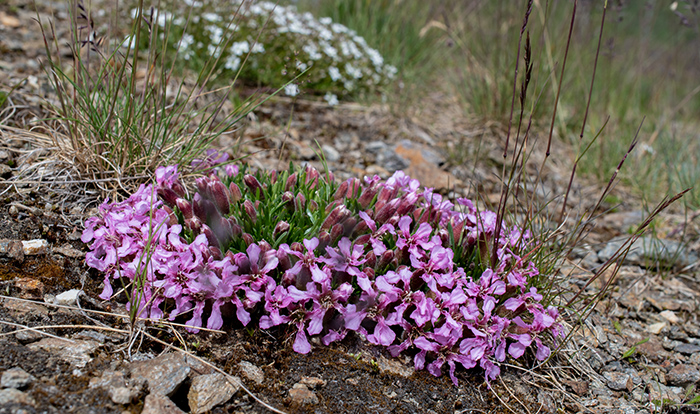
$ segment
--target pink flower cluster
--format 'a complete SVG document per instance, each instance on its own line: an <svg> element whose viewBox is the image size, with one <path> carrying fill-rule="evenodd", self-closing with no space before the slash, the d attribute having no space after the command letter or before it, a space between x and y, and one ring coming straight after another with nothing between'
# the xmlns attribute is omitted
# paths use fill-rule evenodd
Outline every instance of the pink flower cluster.
<svg viewBox="0 0 700 414"><path fill-rule="evenodd" d="M542 297L530 281L539 271L523 254L531 245L530 235L515 228L495 234L497 215L489 211L478 211L468 199L457 199L457 206L399 171L384 182L377 176L360 180L355 177L337 185L308 166L302 173L273 172L256 177L229 166L223 180L214 174L198 179L196 194L188 201L175 167L162 167L157 170L156 185L145 186L123 203L102 203L99 216L88 219L82 241L91 244L86 263L106 274L103 300L114 294L111 285L113 279L145 280L139 306L141 316L176 318L187 313L192 331L202 327L221 329L225 315L234 315L245 327L252 323L264 329L283 324L292 328L294 351L307 354L312 349L307 337L318 335L324 345L343 339L351 331L362 335L370 343L386 347L393 356L406 352L414 356L414 366L439 377L445 364L454 383L457 363L465 368L482 367L487 380L495 379L508 355L517 359L532 347L538 360L545 360L551 352L542 337L547 332L554 339L560 334L557 308L542 306ZM496 267L490 267L494 239L498 245Z"/></svg>

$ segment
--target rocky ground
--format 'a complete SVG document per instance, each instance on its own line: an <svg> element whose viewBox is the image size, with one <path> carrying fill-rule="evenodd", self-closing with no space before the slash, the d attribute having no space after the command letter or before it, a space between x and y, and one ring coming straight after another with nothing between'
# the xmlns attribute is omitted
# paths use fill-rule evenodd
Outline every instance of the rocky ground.
<svg viewBox="0 0 700 414"><path fill-rule="evenodd" d="M175 413L179 412L250 413L431 413L570 412L610 413L699 412L692 400L700 393L700 342L698 256L700 249L698 216L666 212L654 222L655 237L641 238L626 257L608 296L599 302L565 348L545 366L505 365L499 380L487 387L480 372L458 372L459 388L447 378L414 371L410 359L393 359L355 335L329 348L316 344L310 355L294 354L283 330L246 330L229 323L223 332L192 335L171 324L130 325L122 302L105 303L97 299L102 278L83 264L85 247L79 240L83 222L100 202L94 189L82 193L65 183L29 180L26 176L52 155L28 134L31 120L46 116L43 100L50 92L37 61L44 51L28 2L14 0L0 4L0 88L3 92L22 81L0 112L0 412L15 413ZM459 114L450 98L436 93L426 98L426 109L412 116L394 115L385 108L346 104L334 108L317 102L276 98L254 112L239 135L243 138L239 153L255 154L246 161L256 168L271 168L307 162L320 166L319 147L330 169L341 179L369 174L389 175L399 169L450 196L480 196L483 204L497 203L504 134L499 126L474 123ZM581 288L613 253L623 237L645 218L640 205L621 188L615 194L626 201L602 219L560 268L566 291ZM547 169L540 190L542 197L563 194L568 181L566 148L562 147ZM580 210L590 208L602 189L595 185L576 185L570 202ZM600 288L607 274L586 289L589 294ZM228 147L238 136L222 137L221 146Z"/></svg>

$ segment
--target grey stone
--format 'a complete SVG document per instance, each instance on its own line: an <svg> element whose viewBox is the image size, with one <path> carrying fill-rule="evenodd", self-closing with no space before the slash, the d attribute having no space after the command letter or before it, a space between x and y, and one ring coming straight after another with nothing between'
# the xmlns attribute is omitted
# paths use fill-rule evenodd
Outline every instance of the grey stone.
<svg viewBox="0 0 700 414"><path fill-rule="evenodd" d="M674 351L677 352L687 355L695 354L696 353L700 352L700 346L694 344L686 343L681 343L674 346Z"/></svg>
<svg viewBox="0 0 700 414"><path fill-rule="evenodd" d="M90 355L100 347L99 343L94 341L74 340L76 339L68 340L56 338L45 338L37 342L28 345L29 348L35 351L40 349L56 355L60 358L68 362L75 368L81 368L88 364L92 359Z"/></svg>
<svg viewBox="0 0 700 414"><path fill-rule="evenodd" d="M103 372L101 377L92 378L89 383L89 388L94 388L98 387L103 388L108 392L112 401L117 404L129 404L135 400L140 394L144 384L145 380L137 378L127 379L122 371L108 371Z"/></svg>
<svg viewBox="0 0 700 414"><path fill-rule="evenodd" d="M365 146L365 150L370 153L375 155L376 156L381 152L387 149L388 149L388 145L385 143L381 141L372 141Z"/></svg>
<svg viewBox="0 0 700 414"><path fill-rule="evenodd" d="M424 145L417 144L411 141L407 140L403 140L398 144L406 148L419 150L425 161L426 161L435 165L442 165L445 161L444 157L439 153L435 151Z"/></svg>
<svg viewBox="0 0 700 414"><path fill-rule="evenodd" d="M111 400L116 404L122 404L124 405L129 404L137 398L140 393L137 389L130 387L116 387L108 390Z"/></svg>
<svg viewBox="0 0 700 414"><path fill-rule="evenodd" d="M606 383L609 388L615 391L632 390L633 386L632 378L628 374L620 372L613 371L609 372L605 372L603 375L606 380Z"/></svg>
<svg viewBox="0 0 700 414"><path fill-rule="evenodd" d="M669 400L675 403L680 403L684 395L684 391L682 388L674 387L669 387L657 382L653 382L648 384L648 389L647 389L650 401L658 401Z"/></svg>
<svg viewBox="0 0 700 414"><path fill-rule="evenodd" d="M0 390L0 406L7 404L19 404L33 406L36 404L33 398L23 392L13 388L8 388Z"/></svg>
<svg viewBox="0 0 700 414"><path fill-rule="evenodd" d="M243 376L248 379L259 385L263 383L264 379L264 372L260 368L253 364L247 361L241 361L238 366Z"/></svg>
<svg viewBox="0 0 700 414"><path fill-rule="evenodd" d="M143 378L148 384L149 390L151 394L157 394L171 396L187 377L191 369L185 360L185 356L179 353L168 353L147 361L131 362L130 367L132 380Z"/></svg>
<svg viewBox="0 0 700 414"><path fill-rule="evenodd" d="M411 366L409 366L396 359L389 359L383 356L379 356L377 359L377 366L380 372L385 373L389 373L407 378L411 377L416 370Z"/></svg>
<svg viewBox="0 0 700 414"><path fill-rule="evenodd" d="M322 145L322 149L325 159L330 162L336 162L340 161L341 157L341 154L333 147L327 144L323 144L325 145Z"/></svg>
<svg viewBox="0 0 700 414"><path fill-rule="evenodd" d="M315 392L309 390L307 386L301 383L293 384L293 388L289 391L289 395L293 403L301 405L314 404L318 404L319 400L315 393Z"/></svg>
<svg viewBox="0 0 700 414"><path fill-rule="evenodd" d="M700 371L695 367L689 365L683 364L678 364L672 369L666 375L667 384L675 386L680 386L684 387L688 385L693 384L700 380Z"/></svg>
<svg viewBox="0 0 700 414"><path fill-rule="evenodd" d="M55 303L59 305L72 306L76 304L78 299L79 294L82 292L80 289L71 289L55 296Z"/></svg>
<svg viewBox="0 0 700 414"><path fill-rule="evenodd" d="M404 170L410 166L410 162L398 154L392 149L386 148L379 153L377 157L377 164L380 165L389 172L393 172L399 170Z"/></svg>
<svg viewBox="0 0 700 414"><path fill-rule="evenodd" d="M184 411L180 410L175 403L168 398L164 396L155 394L149 394L145 400L143 409L141 414L185 414Z"/></svg>
<svg viewBox="0 0 700 414"><path fill-rule="evenodd" d="M32 383L36 379L32 375L20 368L16 367L8 370L3 373L0 379L0 385L4 388L13 388L20 389L25 387Z"/></svg>
<svg viewBox="0 0 700 414"><path fill-rule="evenodd" d="M649 237L642 237L633 243L629 252L625 258L624 263L629 264L654 267L658 264L667 267L686 267L699 261L698 256L694 253L690 252L680 243L670 240L666 240ZM607 243L603 249L598 252L599 261L604 262L610 259L621 246L625 243L626 239L614 239Z"/></svg>
<svg viewBox="0 0 700 414"><path fill-rule="evenodd" d="M241 389L240 384L240 379L236 377L230 381L222 374L217 372L211 374L198 376L193 379L188 395L189 406L192 413L197 414L203 413L208 411L212 408L227 401L237 392Z"/></svg>

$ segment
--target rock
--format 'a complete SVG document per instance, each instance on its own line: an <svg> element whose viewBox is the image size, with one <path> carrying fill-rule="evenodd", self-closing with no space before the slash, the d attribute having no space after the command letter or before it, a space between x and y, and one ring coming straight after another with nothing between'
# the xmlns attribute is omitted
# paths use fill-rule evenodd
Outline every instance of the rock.
<svg viewBox="0 0 700 414"><path fill-rule="evenodd" d="M1 25L8 28L17 28L21 25L20 21L17 17L9 15L8 15L4 11L0 12L0 25Z"/></svg>
<svg viewBox="0 0 700 414"><path fill-rule="evenodd" d="M388 145L382 141L372 141L365 146L365 150L371 154L378 156L380 152L381 152L388 149Z"/></svg>
<svg viewBox="0 0 700 414"><path fill-rule="evenodd" d="M573 392L579 396L583 396L587 394L589 389L589 385L587 381L569 380L565 380L564 383L569 387L570 387Z"/></svg>
<svg viewBox="0 0 700 414"><path fill-rule="evenodd" d="M660 323L655 323L648 326L647 325L646 331L653 334L657 335L660 334L663 329L667 326L666 322L658 322Z"/></svg>
<svg viewBox="0 0 700 414"><path fill-rule="evenodd" d="M48 247L48 241L44 239L33 239L35 240L22 241L24 255L28 256L46 254Z"/></svg>
<svg viewBox="0 0 700 414"><path fill-rule="evenodd" d="M404 158L399 154L390 148L387 147L379 152L376 159L376 163L391 173L398 170L404 170L410 166L410 162ZM419 178L417 177L411 177L414 178Z"/></svg>
<svg viewBox="0 0 700 414"><path fill-rule="evenodd" d="M15 283L15 287L20 290L20 298L27 299L42 299L44 295L45 289L45 285L40 281L36 279L30 278L20 278Z"/></svg>
<svg viewBox="0 0 700 414"><path fill-rule="evenodd" d="M117 404L129 404L135 400L140 394L145 382L144 380L132 379L127 380L123 372L119 371L104 371L101 377L92 378L89 383L89 388L94 388L98 387L103 388L108 392L112 401Z"/></svg>
<svg viewBox="0 0 700 414"><path fill-rule="evenodd" d="M150 394L155 394L171 396L187 377L191 369L185 360L185 356L180 353L168 353L152 359L144 361L132 362L129 366L132 379L138 379L143 378L148 384Z"/></svg>
<svg viewBox="0 0 700 414"><path fill-rule="evenodd" d="M72 289L57 295L54 302L55 304L67 306L72 306L76 304L79 295L82 291L79 289Z"/></svg>
<svg viewBox="0 0 700 414"><path fill-rule="evenodd" d="M9 388L0 390L0 406L12 404L20 404L24 405L35 406L35 402L33 398L23 392L13 388Z"/></svg>
<svg viewBox="0 0 700 414"><path fill-rule="evenodd" d="M679 386L684 387L695 383L700 380L700 371L695 367L689 365L683 364L678 364L672 369L666 375L667 384L675 386Z"/></svg>
<svg viewBox="0 0 700 414"><path fill-rule="evenodd" d="M289 395L292 402L300 405L313 404L318 404L319 400L315 393L309 390L306 385L299 383L293 385L293 389L289 390Z"/></svg>
<svg viewBox="0 0 700 414"><path fill-rule="evenodd" d="M700 352L700 346L694 344L686 343L681 343L673 347L674 352L678 352L687 355L691 355Z"/></svg>
<svg viewBox="0 0 700 414"><path fill-rule="evenodd" d="M93 359L89 356L93 353L100 347L100 343L93 341L75 340L71 340L56 338L45 338L37 342L28 345L27 347L35 351L41 349L53 354L70 363L75 368L82 368Z"/></svg>
<svg viewBox="0 0 700 414"><path fill-rule="evenodd" d="M0 385L4 388L10 388L21 389L27 386L32 383L35 379L35 377L20 368L16 367L8 370L3 373L0 379Z"/></svg>
<svg viewBox="0 0 700 414"><path fill-rule="evenodd" d="M341 160L341 154L332 146L327 144L323 144L321 148L324 156L327 161L330 162L337 162Z"/></svg>
<svg viewBox="0 0 700 414"><path fill-rule="evenodd" d="M175 403L168 398L164 396L156 394L149 394L145 400L143 409L141 414L185 414L184 411L180 410Z"/></svg>
<svg viewBox="0 0 700 414"><path fill-rule="evenodd" d="M669 400L674 403L680 403L682 398L684 397L684 391L682 388L674 387L669 387L662 384L658 382L653 381L648 384L647 389L649 396L649 400L654 401L658 401Z"/></svg>
<svg viewBox="0 0 700 414"><path fill-rule="evenodd" d="M74 248L68 244L57 248L53 248L53 252L60 254L67 257L74 258L81 258L85 256L85 253L82 251Z"/></svg>
<svg viewBox="0 0 700 414"><path fill-rule="evenodd" d="M377 366L380 372L384 373L388 373L408 378L412 376L415 370L412 366L408 366L400 361L396 359L389 359L383 356L379 356L377 359Z"/></svg>
<svg viewBox="0 0 700 414"><path fill-rule="evenodd" d="M247 361L241 361L238 366L243 376L248 379L259 385L263 383L264 379L264 375L263 370L251 363Z"/></svg>
<svg viewBox="0 0 700 414"><path fill-rule="evenodd" d="M437 189L448 189L460 184L460 181L450 173L444 171L435 163L426 158L426 156L433 158L434 156L427 154L436 154L428 150L422 150L416 146L407 147L402 144L398 144L395 151L397 155L409 162L408 166L402 168L407 175L419 180L422 186ZM385 167L390 170L392 168Z"/></svg>
<svg viewBox="0 0 700 414"><path fill-rule="evenodd" d="M198 376L193 379L188 395L189 406L192 413L197 414L203 413L208 411L212 408L227 401L237 392L241 389L240 384L240 379L236 377L230 381L220 373L216 372L211 374Z"/></svg>
<svg viewBox="0 0 700 414"><path fill-rule="evenodd" d="M640 238L634 242L629 252L625 258L624 264L630 264L649 267L653 267L660 265L663 267L678 267L683 268L695 263L699 260L697 255L689 251L680 243L670 240L659 239L648 236ZM599 261L604 262L610 259L621 246L625 243L626 239L613 239L605 245L607 246L598 252Z"/></svg>
<svg viewBox="0 0 700 414"><path fill-rule="evenodd" d="M320 378L316 377L302 377L299 383L305 385L309 388L313 389L323 387L325 387L327 383L326 381Z"/></svg>
<svg viewBox="0 0 700 414"><path fill-rule="evenodd" d="M666 310L659 313L660 316L672 323L677 324L680 320L675 314L674 312L669 310Z"/></svg>
<svg viewBox="0 0 700 414"><path fill-rule="evenodd" d="M631 391L633 388L633 383L631 378L628 374L619 372L605 372L603 375L606 380L606 383L609 388L615 391L624 391L622 390Z"/></svg>

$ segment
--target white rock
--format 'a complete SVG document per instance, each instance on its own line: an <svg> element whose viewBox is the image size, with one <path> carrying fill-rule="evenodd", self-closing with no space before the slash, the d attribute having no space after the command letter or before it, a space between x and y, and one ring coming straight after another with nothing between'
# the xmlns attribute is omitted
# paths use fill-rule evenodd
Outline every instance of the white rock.
<svg viewBox="0 0 700 414"><path fill-rule="evenodd" d="M677 324L680 320L675 314L673 311L669 310L665 310L661 312L660 311L659 315L670 322L674 324Z"/></svg>
<svg viewBox="0 0 700 414"><path fill-rule="evenodd" d="M660 323L655 323L648 326L647 325L646 331L650 333L658 335L666 326L666 322L658 322Z"/></svg>
<svg viewBox="0 0 700 414"><path fill-rule="evenodd" d="M44 239L35 239L27 241L22 241L24 255L36 255L45 254L48 248L48 241Z"/></svg>
<svg viewBox="0 0 700 414"><path fill-rule="evenodd" d="M69 306L76 305L78 296L82 291L78 289L71 289L56 296L54 304Z"/></svg>

